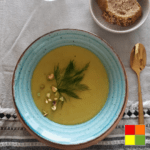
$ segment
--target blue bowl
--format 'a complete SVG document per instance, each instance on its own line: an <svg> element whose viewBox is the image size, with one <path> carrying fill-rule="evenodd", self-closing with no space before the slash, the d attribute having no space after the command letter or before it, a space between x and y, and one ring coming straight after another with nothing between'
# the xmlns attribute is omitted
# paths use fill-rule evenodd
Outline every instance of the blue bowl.
<svg viewBox="0 0 150 150"><path fill-rule="evenodd" d="M123 66L119 58L108 44L100 38L88 32L79 30L69 29L64 29L51 32L39 38L28 47L22 55L19 60L17 64L14 72L13 81L13 86L12 84L13 92L14 102L18 116L23 124L29 132L41 141L51 146L59 148L68 148L72 149L83 148L94 144L108 135L115 127L121 118L124 112L127 101L128 92L127 83L127 79L125 71ZM54 122L44 117L43 116L36 106L33 100L31 92L31 81L34 70L36 66L42 58L45 55L55 48L67 45L73 45L80 46L89 50L95 54L101 61L105 67L109 80L109 92L107 100L104 106L100 112L94 117L90 120L84 123L77 125L62 125Z"/></svg>

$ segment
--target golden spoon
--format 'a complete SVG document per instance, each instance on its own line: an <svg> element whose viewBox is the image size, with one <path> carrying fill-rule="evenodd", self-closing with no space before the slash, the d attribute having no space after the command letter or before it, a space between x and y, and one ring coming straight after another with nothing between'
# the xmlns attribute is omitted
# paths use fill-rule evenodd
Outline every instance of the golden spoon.
<svg viewBox="0 0 150 150"><path fill-rule="evenodd" d="M145 48L141 43L137 43L133 48L130 56L130 65L133 70L134 70L137 75L138 81L138 90L139 104L138 109L139 107L139 124L144 124L143 106L142 97L141 91L140 78L140 72L145 68L146 64L146 52Z"/></svg>

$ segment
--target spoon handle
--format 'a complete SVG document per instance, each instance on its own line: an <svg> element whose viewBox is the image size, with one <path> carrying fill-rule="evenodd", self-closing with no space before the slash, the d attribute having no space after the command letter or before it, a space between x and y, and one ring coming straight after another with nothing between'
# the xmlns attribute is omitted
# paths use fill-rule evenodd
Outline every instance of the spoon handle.
<svg viewBox="0 0 150 150"><path fill-rule="evenodd" d="M144 124L144 120L143 109L142 94L141 91L140 78L140 74L137 74L138 80L138 95L139 103L138 107L139 111L139 124Z"/></svg>

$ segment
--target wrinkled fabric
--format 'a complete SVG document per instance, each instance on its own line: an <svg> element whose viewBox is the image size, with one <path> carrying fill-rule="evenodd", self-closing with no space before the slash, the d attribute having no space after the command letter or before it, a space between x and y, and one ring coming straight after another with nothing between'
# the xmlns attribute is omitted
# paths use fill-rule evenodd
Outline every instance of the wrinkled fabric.
<svg viewBox="0 0 150 150"><path fill-rule="evenodd" d="M138 88L136 75L130 68L130 53L134 45L139 42L144 44L147 51L147 63L146 68L142 71L141 76L141 81L142 93L144 104L144 108L150 109L150 55L150 24L150 15L144 25L135 31L127 34L114 34L106 31L100 28L94 21L90 13L88 0L23 0L25 1L17 0L0 0L0 113L4 112L7 113L14 113L14 109L12 97L12 77L15 66L19 58L25 49L36 39L42 35L57 29L70 28L85 30L96 34L105 40L113 47L116 52L120 57L125 67L127 74L129 86L129 96L127 105L127 109L132 109L137 108L138 104ZM0 120L0 126L23 126L17 121L10 121ZM121 120L119 124L121 125L128 124L137 124L137 119L127 119L125 120ZM124 135L124 129L118 131L116 128L112 133L112 135ZM14 132L13 135L23 137L28 133L24 132ZM6 132L0 132L0 136L7 136ZM147 118L145 123L149 124L150 120ZM146 132L150 133L148 127ZM8 135L11 137L12 135Z"/></svg>

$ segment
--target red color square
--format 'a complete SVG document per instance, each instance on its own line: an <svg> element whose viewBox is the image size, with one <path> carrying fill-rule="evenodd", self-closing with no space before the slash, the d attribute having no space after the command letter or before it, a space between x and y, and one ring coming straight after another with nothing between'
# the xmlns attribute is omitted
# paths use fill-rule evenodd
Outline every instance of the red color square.
<svg viewBox="0 0 150 150"><path fill-rule="evenodd" d="M125 125L125 135L135 135L135 125Z"/></svg>

